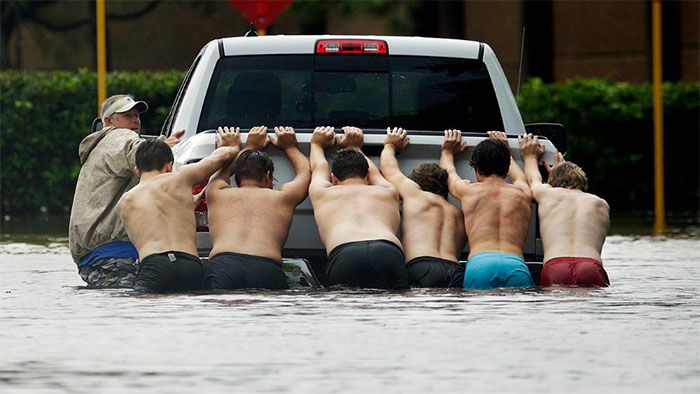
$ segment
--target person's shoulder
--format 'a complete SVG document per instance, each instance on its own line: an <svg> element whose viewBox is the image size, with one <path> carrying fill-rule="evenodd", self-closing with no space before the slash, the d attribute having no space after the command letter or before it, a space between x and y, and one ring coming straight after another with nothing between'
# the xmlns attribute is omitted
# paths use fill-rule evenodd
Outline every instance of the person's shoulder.
<svg viewBox="0 0 700 394"><path fill-rule="evenodd" d="M539 196L545 196L553 193L557 193L557 189L563 189L561 188L556 188L546 183L540 183L530 187L532 191L534 197L536 198Z"/></svg>
<svg viewBox="0 0 700 394"><path fill-rule="evenodd" d="M439 204L438 199L442 199L441 197L431 192L426 191L422 190L418 190L410 193L399 193L404 205L408 204L424 206L431 205Z"/></svg>
<svg viewBox="0 0 700 394"><path fill-rule="evenodd" d="M585 198L598 206L603 207L609 210L609 206L606 200L594 194L586 192L583 192L582 195Z"/></svg>
<svg viewBox="0 0 700 394"><path fill-rule="evenodd" d="M132 130L125 128L118 127L114 126L107 126L100 131L98 131L114 137L120 137L124 138L127 137L132 138L130 137L140 138L140 135Z"/></svg>
<svg viewBox="0 0 700 394"><path fill-rule="evenodd" d="M529 194L525 191L530 189L529 188L527 189L523 187L511 183L507 183L504 185L499 187L503 190L506 190L514 193L523 194Z"/></svg>
<svg viewBox="0 0 700 394"><path fill-rule="evenodd" d="M538 204L547 203L553 203L557 201L573 199L578 198L571 193L575 193L573 191L565 188L559 187L554 187L548 184L543 183L532 189L532 193L533 197L537 202Z"/></svg>
<svg viewBox="0 0 700 394"><path fill-rule="evenodd" d="M398 199L400 196L399 189L392 184L388 183L381 185L368 185L371 189L371 190L379 195L386 195Z"/></svg>
<svg viewBox="0 0 700 394"><path fill-rule="evenodd" d="M129 205L141 190L142 188L140 184L138 184L131 189L123 194L122 195L119 199L118 203L117 204L117 209L121 209L121 208Z"/></svg>
<svg viewBox="0 0 700 394"><path fill-rule="evenodd" d="M129 149L142 140L139 135L133 131L128 129L118 128L114 127L106 132L103 139L104 145L107 146L110 151L120 151L125 149Z"/></svg>
<svg viewBox="0 0 700 394"><path fill-rule="evenodd" d="M421 190L415 194L416 198L431 204L449 208L450 207L454 207L445 196L428 191Z"/></svg>
<svg viewBox="0 0 700 394"><path fill-rule="evenodd" d="M151 182L144 186L149 190L154 189L156 190L163 186L184 187L192 191L192 187L191 180L188 174L180 171L176 171L174 172L168 172L160 174Z"/></svg>
<svg viewBox="0 0 700 394"><path fill-rule="evenodd" d="M463 195L477 192L482 189L483 185L478 182L475 182L467 179L463 179L453 184L455 189L457 190L459 194Z"/></svg>

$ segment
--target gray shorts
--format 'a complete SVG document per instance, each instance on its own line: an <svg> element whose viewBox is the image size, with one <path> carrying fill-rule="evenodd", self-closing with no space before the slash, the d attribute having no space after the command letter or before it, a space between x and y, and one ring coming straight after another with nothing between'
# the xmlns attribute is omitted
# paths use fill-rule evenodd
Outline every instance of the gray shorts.
<svg viewBox="0 0 700 394"><path fill-rule="evenodd" d="M133 288L137 276L138 260L134 258L106 258L97 260L92 264L78 269L79 274L89 287L122 288Z"/></svg>

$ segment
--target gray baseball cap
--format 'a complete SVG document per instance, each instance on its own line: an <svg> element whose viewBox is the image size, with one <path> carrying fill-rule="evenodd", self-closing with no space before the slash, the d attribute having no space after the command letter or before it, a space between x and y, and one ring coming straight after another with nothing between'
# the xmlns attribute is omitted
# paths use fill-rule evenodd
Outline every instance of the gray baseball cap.
<svg viewBox="0 0 700 394"><path fill-rule="evenodd" d="M120 98L113 103L106 109L102 115L103 118L113 115L115 113L123 113L128 111L133 108L137 108L140 114L148 110L148 105L143 101L135 101L131 96L127 96Z"/></svg>

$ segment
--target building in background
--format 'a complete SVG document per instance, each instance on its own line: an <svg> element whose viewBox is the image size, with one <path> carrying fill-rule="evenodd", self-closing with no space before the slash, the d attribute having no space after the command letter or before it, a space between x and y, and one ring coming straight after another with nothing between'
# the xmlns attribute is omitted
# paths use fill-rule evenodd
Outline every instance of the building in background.
<svg viewBox="0 0 700 394"><path fill-rule="evenodd" d="M519 73L522 33L525 26L522 78L538 77L547 82L561 81L574 77L606 77L616 81L651 82L651 1L394 1L301 1L297 0L279 17L267 34L359 34L414 35L468 39L486 42L496 51L512 86L516 87ZM215 38L242 35L248 30L248 23L228 1L107 1L108 69L121 71L185 69L205 43ZM0 4L2 8L2 69L32 69L51 70L95 67L95 1L19 1L3 0ZM670 81L700 81L700 1L663 1L664 79Z"/></svg>

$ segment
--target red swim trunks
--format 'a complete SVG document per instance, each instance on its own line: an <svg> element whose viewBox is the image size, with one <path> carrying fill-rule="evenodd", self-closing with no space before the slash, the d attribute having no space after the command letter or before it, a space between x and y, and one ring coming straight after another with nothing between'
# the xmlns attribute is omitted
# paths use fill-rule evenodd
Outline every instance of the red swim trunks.
<svg viewBox="0 0 700 394"><path fill-rule="evenodd" d="M539 286L545 286L558 285L569 286L592 287L605 287L609 286L609 280L606 272L601 262L591 258L579 257L562 257L551 259L545 263L540 276Z"/></svg>

